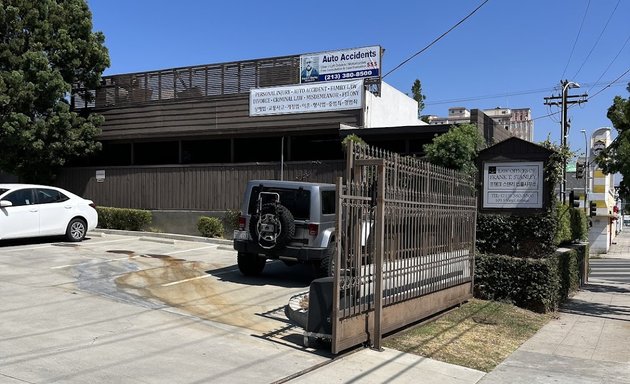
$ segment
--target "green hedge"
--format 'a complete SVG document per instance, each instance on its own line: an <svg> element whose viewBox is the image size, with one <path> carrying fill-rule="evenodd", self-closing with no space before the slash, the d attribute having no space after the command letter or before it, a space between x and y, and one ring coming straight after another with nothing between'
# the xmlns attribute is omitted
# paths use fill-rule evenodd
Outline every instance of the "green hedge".
<svg viewBox="0 0 630 384"><path fill-rule="evenodd" d="M481 253L500 254L523 257L541 258L554 252L557 246L553 238L557 227L557 221L552 212L529 216L512 216L493 214L479 214L477 221L476 246Z"/></svg>
<svg viewBox="0 0 630 384"><path fill-rule="evenodd" d="M97 207L96 209L98 213L98 227L105 229L112 229L138 231L145 229L152 221L152 213L146 210L106 207Z"/></svg>
<svg viewBox="0 0 630 384"><path fill-rule="evenodd" d="M219 218L214 217L200 216L198 220L197 227L202 236L209 237L209 238L220 237L224 234L224 228L222 222Z"/></svg>
<svg viewBox="0 0 630 384"><path fill-rule="evenodd" d="M552 254L560 244L570 244L577 240L587 240L587 219L582 209L570 208L566 205L559 205L545 213L527 216L513 216L494 214L479 214L477 221L476 246L481 253L498 254L521 257L542 258Z"/></svg>
<svg viewBox="0 0 630 384"><path fill-rule="evenodd" d="M564 252L557 252L544 258L537 259L512 257L504 255L488 254L480 254L476 256L475 273L475 296L482 299L502 301L508 301L520 307L539 312L545 312L557 309L558 305L569 297L571 293L578 289L583 276L581 267L586 260L587 250L586 245L576 245Z"/></svg>
<svg viewBox="0 0 630 384"><path fill-rule="evenodd" d="M569 243L573 240L571 230L571 210L568 205L558 205L555 212L557 217L558 225L556 229L554 243L557 244Z"/></svg>
<svg viewBox="0 0 630 384"><path fill-rule="evenodd" d="M588 219L586 213L583 209L571 209L571 229L573 240L584 241L588 241Z"/></svg>

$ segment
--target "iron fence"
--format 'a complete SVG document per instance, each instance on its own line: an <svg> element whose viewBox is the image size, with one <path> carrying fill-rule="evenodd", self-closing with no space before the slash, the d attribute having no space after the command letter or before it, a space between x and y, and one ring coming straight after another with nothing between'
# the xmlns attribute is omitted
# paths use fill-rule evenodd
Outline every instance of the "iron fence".
<svg viewBox="0 0 630 384"><path fill-rule="evenodd" d="M379 348L382 333L410 323L471 297L472 289L476 215L476 197L474 177L368 146L350 145L345 179L338 179L337 263L338 273L335 279L335 299L333 313L333 352L337 352L357 342L368 341ZM414 308L424 302L425 308ZM359 324L360 332L354 329Z"/></svg>

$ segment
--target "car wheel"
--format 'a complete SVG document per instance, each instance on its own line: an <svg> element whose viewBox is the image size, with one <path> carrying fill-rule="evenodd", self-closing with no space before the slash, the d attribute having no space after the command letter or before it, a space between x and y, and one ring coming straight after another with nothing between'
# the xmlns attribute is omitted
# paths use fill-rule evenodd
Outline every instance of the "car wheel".
<svg viewBox="0 0 630 384"><path fill-rule="evenodd" d="M288 209L280 204L272 203L264 204L260 211L252 216L250 222L250 232L255 241L263 248L268 249L281 248L287 244L290 239L294 236L295 230L295 226L294 217Z"/></svg>
<svg viewBox="0 0 630 384"><path fill-rule="evenodd" d="M242 252L238 252L237 257L237 262L239 269L243 275L248 276L256 276L261 274L266 264L266 259L254 254Z"/></svg>
<svg viewBox="0 0 630 384"><path fill-rule="evenodd" d="M85 237L87 230L87 225L84 220L77 218L73 218L70 222L67 227L66 234L66 240L73 242L78 242L82 241Z"/></svg>
<svg viewBox="0 0 630 384"><path fill-rule="evenodd" d="M335 270L336 248L336 243L333 238L329 243L325 252L324 258L320 261L318 273L319 277L333 277Z"/></svg>

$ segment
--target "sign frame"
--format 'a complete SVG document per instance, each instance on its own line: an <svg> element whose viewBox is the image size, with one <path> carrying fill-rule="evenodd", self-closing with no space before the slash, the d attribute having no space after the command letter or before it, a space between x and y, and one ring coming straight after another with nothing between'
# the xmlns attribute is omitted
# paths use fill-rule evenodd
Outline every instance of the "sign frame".
<svg viewBox="0 0 630 384"><path fill-rule="evenodd" d="M300 84L306 83L336 81L362 79L381 78L382 58L382 47L378 46L371 46L332 51L319 52L300 55Z"/></svg>

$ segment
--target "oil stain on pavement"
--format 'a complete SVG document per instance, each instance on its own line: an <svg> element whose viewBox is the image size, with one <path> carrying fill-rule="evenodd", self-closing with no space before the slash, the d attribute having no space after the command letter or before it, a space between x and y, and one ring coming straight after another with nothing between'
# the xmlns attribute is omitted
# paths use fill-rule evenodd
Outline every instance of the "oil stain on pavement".
<svg viewBox="0 0 630 384"><path fill-rule="evenodd" d="M115 284L119 289L136 297L145 298L152 302L159 301L178 311L201 318L234 326L246 328L261 334L267 334L286 324L275 319L262 317L261 314L285 305L288 301L289 294L274 286L244 284L236 279L226 279L210 274L214 271L222 271L222 277L227 273L240 274L236 268L225 269L226 265L221 265L196 261L188 261L166 255L145 254L136 256L132 260L140 266L134 270L116 277ZM160 261L162 265L155 265L156 260ZM131 257L134 253L126 253Z"/></svg>

